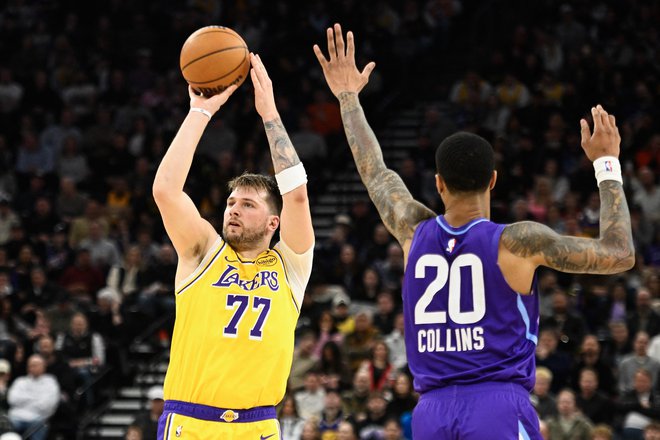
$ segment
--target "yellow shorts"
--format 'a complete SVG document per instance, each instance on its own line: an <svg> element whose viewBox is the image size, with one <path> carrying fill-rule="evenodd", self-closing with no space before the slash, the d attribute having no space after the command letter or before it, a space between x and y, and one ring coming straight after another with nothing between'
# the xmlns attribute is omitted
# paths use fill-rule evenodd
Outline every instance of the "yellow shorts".
<svg viewBox="0 0 660 440"><path fill-rule="evenodd" d="M165 409L159 420L158 440L177 440L181 439L194 440L281 440L279 423L276 418L275 407L263 407L241 410L222 409L203 405L167 400L165 404Z"/></svg>

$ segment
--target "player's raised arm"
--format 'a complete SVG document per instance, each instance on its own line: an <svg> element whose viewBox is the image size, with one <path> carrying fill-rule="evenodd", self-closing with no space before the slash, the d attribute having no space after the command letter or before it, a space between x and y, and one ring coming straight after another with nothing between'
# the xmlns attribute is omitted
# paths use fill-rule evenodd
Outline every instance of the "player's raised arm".
<svg viewBox="0 0 660 440"><path fill-rule="evenodd" d="M609 115L600 105L592 109L594 124L593 136L585 119L580 121L582 132L582 146L589 159L593 161L600 194L600 236L597 240L559 235L546 226L532 222L523 222L512 224L504 229L501 239L501 247L531 264L537 266L541 265L565 272L580 273L607 274L618 273L632 268L635 258L630 216L622 185L621 170L618 158L621 140L614 116Z"/></svg>
<svg viewBox="0 0 660 440"><path fill-rule="evenodd" d="M290 249L299 254L307 252L314 245L314 236L306 184L307 180L303 166L292 144L276 108L273 91L272 82L259 56L250 54L252 68L250 73L255 91L255 106L257 111L262 118L269 144L276 177L282 196L283 205L280 220L280 236L282 240Z"/></svg>
<svg viewBox="0 0 660 440"><path fill-rule="evenodd" d="M358 94L367 83L375 65L372 61L360 72L355 65L355 46L352 32L347 32L347 41L345 45L340 25L336 24L327 30L329 61L324 55L318 45L314 45L314 51L322 68L327 82L332 92L339 100L345 133L361 178L386 227L395 236L402 246L412 238L416 226L422 221L435 215L430 209L414 199L398 174L388 168L385 164L379 143L367 121L359 100Z"/></svg>
<svg viewBox="0 0 660 440"><path fill-rule="evenodd" d="M232 85L220 94L209 98L198 96L189 88L191 110L186 117L161 162L158 168L153 185L153 195L162 217L167 232L180 258L184 257L201 257L206 253L207 249L214 241L217 234L213 227L201 217L193 202L183 190L185 182L191 166L195 150L206 126L212 116L227 100L237 87Z"/></svg>

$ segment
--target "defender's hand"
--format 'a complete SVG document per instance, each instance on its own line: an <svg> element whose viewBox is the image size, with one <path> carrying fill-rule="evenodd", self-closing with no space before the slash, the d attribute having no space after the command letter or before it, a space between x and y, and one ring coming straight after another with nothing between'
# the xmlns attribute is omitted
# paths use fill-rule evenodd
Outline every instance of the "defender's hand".
<svg viewBox="0 0 660 440"><path fill-rule="evenodd" d="M209 97L205 97L201 94L199 95L193 90L191 86L188 86L188 91L190 99L190 106L207 110L212 114L214 114L219 110L221 106L225 104L229 98L237 88L237 85L232 85L219 94Z"/></svg>
<svg viewBox="0 0 660 440"><path fill-rule="evenodd" d="M269 77L267 72L259 56L250 52L251 67L250 74L253 83L255 94L255 108L264 121L271 121L275 119L279 116L276 107L273 90L272 81Z"/></svg>
<svg viewBox="0 0 660 440"><path fill-rule="evenodd" d="M350 30L347 34L347 45L345 45L340 24L335 24L333 28L327 28L327 38L329 57L329 62L326 58L318 45L314 45L313 49L322 68L327 82L333 94L337 97L343 92L359 93L368 82L371 73L375 67L375 63L370 61L361 73L357 68L355 62L355 49L353 33Z"/></svg>
<svg viewBox="0 0 660 440"><path fill-rule="evenodd" d="M620 145L621 139L618 128L614 116L607 113L601 105L591 108L594 124L594 130L592 135L589 126L585 119L580 120L581 130L581 145L587 156L592 162L599 157L608 156L613 156L618 158L620 151Z"/></svg>

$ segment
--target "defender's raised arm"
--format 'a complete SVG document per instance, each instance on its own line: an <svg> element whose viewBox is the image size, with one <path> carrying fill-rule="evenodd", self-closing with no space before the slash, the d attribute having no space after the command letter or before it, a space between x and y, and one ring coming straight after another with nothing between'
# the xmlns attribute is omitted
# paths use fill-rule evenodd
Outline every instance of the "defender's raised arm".
<svg viewBox="0 0 660 440"><path fill-rule="evenodd" d="M344 129L360 176L385 225L405 249L405 243L412 238L415 228L420 222L435 215L430 209L414 199L398 174L387 168L377 139L367 121L359 100L358 94L367 83L376 63L371 62L360 72L355 65L355 47L352 31L347 33L347 42L345 46L340 24L336 24L327 30L327 38L329 61L324 55L318 45L314 45L314 51L322 68L327 82L332 92L339 100Z"/></svg>

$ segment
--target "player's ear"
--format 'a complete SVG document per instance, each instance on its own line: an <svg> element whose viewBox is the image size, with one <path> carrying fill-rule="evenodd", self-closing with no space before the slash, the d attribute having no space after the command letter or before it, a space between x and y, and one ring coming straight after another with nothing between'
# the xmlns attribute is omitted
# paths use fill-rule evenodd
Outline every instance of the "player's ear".
<svg viewBox="0 0 660 440"><path fill-rule="evenodd" d="M489 190L493 190L496 184L497 178L497 172L498 171L494 170L491 177L489 184Z"/></svg>
<svg viewBox="0 0 660 440"><path fill-rule="evenodd" d="M268 229L274 232L279 226L280 222L280 220L279 216L274 215L270 215L269 217L268 224Z"/></svg>
<svg viewBox="0 0 660 440"><path fill-rule="evenodd" d="M437 190L440 195L446 190L446 185L443 179L439 174L435 174L436 184L436 188Z"/></svg>

